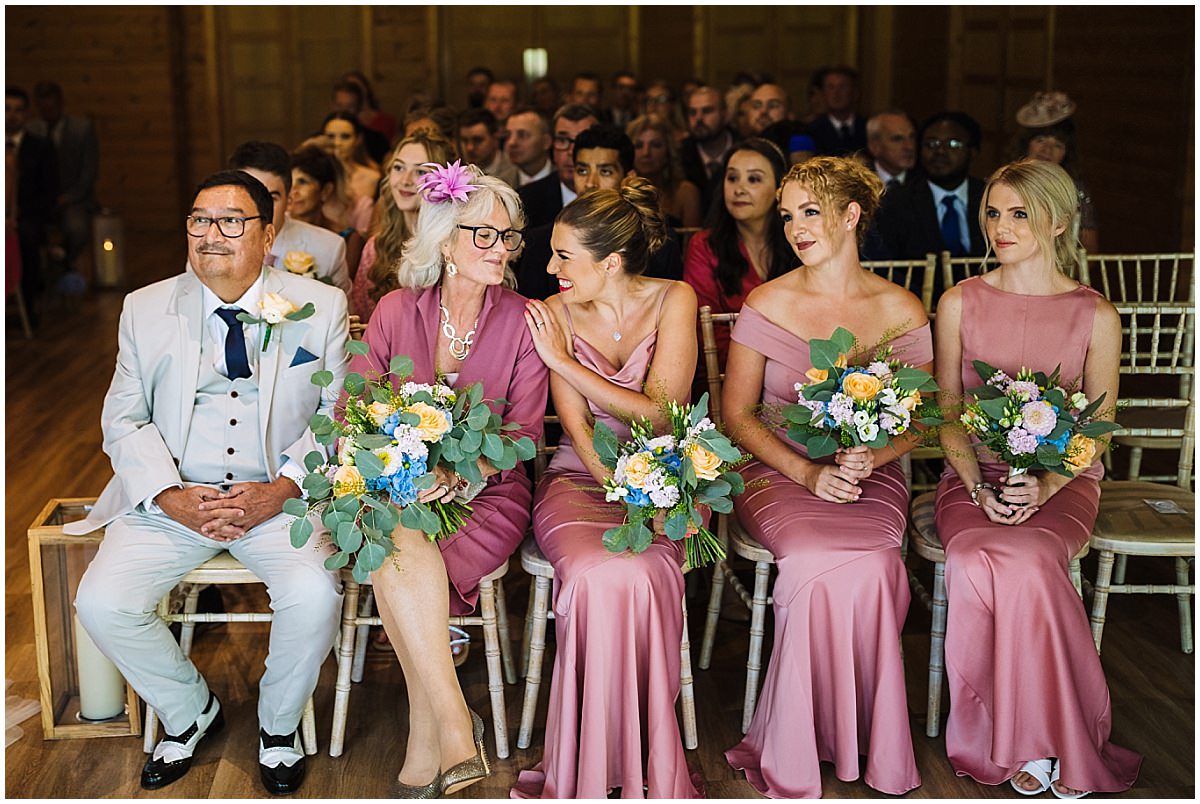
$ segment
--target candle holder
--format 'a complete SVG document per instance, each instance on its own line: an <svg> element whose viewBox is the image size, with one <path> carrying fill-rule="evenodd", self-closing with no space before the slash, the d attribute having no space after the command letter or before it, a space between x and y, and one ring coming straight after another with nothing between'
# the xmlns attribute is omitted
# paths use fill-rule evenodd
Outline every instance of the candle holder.
<svg viewBox="0 0 1200 804"><path fill-rule="evenodd" d="M81 711L81 688L77 666L81 653L94 656L94 646L80 644L76 637L73 601L81 578L103 538L103 530L80 536L66 535L61 528L64 524L85 518L95 500L91 498L52 499L40 513L28 530L28 539L43 736L46 740L111 736L138 736L141 732L140 701L131 686L125 685L123 710L111 718L93 722L84 718Z"/></svg>

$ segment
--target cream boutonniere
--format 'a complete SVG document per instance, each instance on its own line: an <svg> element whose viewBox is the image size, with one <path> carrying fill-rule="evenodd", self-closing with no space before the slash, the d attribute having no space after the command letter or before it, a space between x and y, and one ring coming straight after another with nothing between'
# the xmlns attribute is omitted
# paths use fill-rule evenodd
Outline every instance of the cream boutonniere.
<svg viewBox="0 0 1200 804"><path fill-rule="evenodd" d="M247 324L266 324L266 329L261 350L266 350L271 338L274 326L287 320L294 321L299 321L309 317L315 313L315 307L312 302L308 302L302 307L298 308L289 300L279 294L267 292L259 303L259 307L262 313L262 317L256 317L244 312L238 314L237 319Z"/></svg>
<svg viewBox="0 0 1200 804"><path fill-rule="evenodd" d="M316 271L316 264L313 255L307 252L296 250L286 252L283 261L283 266L289 272L300 276L315 277Z"/></svg>

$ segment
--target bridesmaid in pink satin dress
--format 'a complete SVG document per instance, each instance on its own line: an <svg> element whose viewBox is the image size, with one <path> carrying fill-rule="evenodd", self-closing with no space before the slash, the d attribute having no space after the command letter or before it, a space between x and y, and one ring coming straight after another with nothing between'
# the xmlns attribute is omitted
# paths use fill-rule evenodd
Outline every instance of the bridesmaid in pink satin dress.
<svg viewBox="0 0 1200 804"><path fill-rule="evenodd" d="M695 334L696 295L686 283L641 277L649 253L662 243L665 232L654 189L645 179L633 178L616 189L598 189L583 195L559 213L551 240L554 254L547 271L558 277L560 293L545 302L528 301L526 318L539 353L551 369L551 393L564 430L559 447L534 496L534 537L555 569L554 596L556 647L543 759L535 768L521 772L511 795L517 798L603 798L618 787L623 798L695 798L674 709L680 686L684 556L682 544L660 535L643 554L607 552L601 534L624 521L624 506L605 502L601 484L609 474L592 447L592 426L602 420L621 437L628 437L628 419L645 416L662 426L665 401L687 401L697 353Z"/></svg>
<svg viewBox="0 0 1200 804"><path fill-rule="evenodd" d="M1103 466L1098 460L1072 479L1050 473L1020 475L1006 482L1007 468L987 452L978 455L961 428L945 428L941 437L949 464L938 488L935 523L945 549L948 617L945 653L951 705L946 734L947 753L956 772L986 784L1010 783L1026 796L1051 789L1056 797L1075 797L1080 791L1117 792L1129 789L1137 777L1141 756L1110 743L1111 713L1108 689L1083 606L1068 575L1068 562L1088 540L1097 515ZM1066 276L1077 260L1071 223L1079 207L1072 179L1053 163L1025 160L1000 168L988 181L979 221L1001 266L990 273L964 281L941 297L938 310L937 366L944 405L956 403L964 390L982 383L971 362L980 359L1014 377L1021 368L1049 372L1060 365L1064 387L1079 386L1092 401L1104 392L1108 419L1115 411L1121 343L1120 320L1113 306L1098 293Z"/></svg>
<svg viewBox="0 0 1200 804"><path fill-rule="evenodd" d="M722 406L732 435L757 458L742 470L748 490L734 501L740 525L775 556L779 572L773 588L775 624L774 641L761 695L748 734L725 756L759 792L778 799L821 796L821 761L832 762L838 778L848 782L860 777L860 755L866 755L865 782L876 790L898 796L921 784L913 754L899 636L911 597L900 551L909 498L897 458L914 446L905 436L881 450L859 447L841 450L830 459L809 460L802 447L758 418L759 405L777 406L796 402L795 386L811 368L808 341L827 338L840 326L856 334L862 351L852 357L857 365L873 359L875 343L890 342L895 358L930 371L933 356L930 330L921 302L906 290L860 267L856 234L865 231L878 206L883 184L873 172L852 160L820 156L793 167L781 184L780 207L786 235L804 266L752 291L733 331Z"/></svg>

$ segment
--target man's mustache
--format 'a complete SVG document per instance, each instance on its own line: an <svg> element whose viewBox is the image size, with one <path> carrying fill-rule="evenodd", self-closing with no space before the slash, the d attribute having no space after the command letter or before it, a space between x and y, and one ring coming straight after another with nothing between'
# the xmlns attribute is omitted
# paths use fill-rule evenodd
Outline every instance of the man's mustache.
<svg viewBox="0 0 1200 804"><path fill-rule="evenodd" d="M197 252L202 254L225 255L229 255L233 254L233 250L223 246L215 245L202 245L197 247Z"/></svg>

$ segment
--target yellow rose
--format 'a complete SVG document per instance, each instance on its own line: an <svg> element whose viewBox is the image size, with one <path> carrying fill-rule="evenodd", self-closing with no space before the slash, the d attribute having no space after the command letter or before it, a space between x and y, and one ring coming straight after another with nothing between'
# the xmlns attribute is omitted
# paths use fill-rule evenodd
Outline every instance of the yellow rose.
<svg viewBox="0 0 1200 804"><path fill-rule="evenodd" d="M437 442L450 428L450 424L443 412L425 402L417 402L404 409L405 413L416 414L421 420L416 426L421 440L427 442Z"/></svg>
<svg viewBox="0 0 1200 804"><path fill-rule="evenodd" d="M828 371L815 368L810 368L805 374L805 376L811 383L815 384L823 382L828 378Z"/></svg>
<svg viewBox="0 0 1200 804"><path fill-rule="evenodd" d="M874 398L882 388L882 384L879 379L871 375L860 372L855 372L846 376L843 381L843 391L857 401L868 401Z"/></svg>
<svg viewBox="0 0 1200 804"><path fill-rule="evenodd" d="M900 400L900 405L910 413L914 411L921 401L921 396L919 392L913 392L913 393L905 397Z"/></svg>
<svg viewBox="0 0 1200 804"><path fill-rule="evenodd" d="M280 323L287 315L299 310L294 304L279 294L273 293L267 293L259 303L259 307L263 314L263 318L267 323L272 325Z"/></svg>
<svg viewBox="0 0 1200 804"><path fill-rule="evenodd" d="M652 472L654 468L649 456L645 453L639 452L630 457L625 466L626 483L635 488L641 488L647 476Z"/></svg>
<svg viewBox="0 0 1200 804"><path fill-rule="evenodd" d="M365 492L365 481L357 468L351 465L342 465L336 472L333 479L334 491L334 497L348 494L358 496Z"/></svg>
<svg viewBox="0 0 1200 804"><path fill-rule="evenodd" d="M291 273L302 275L313 271L315 266L315 261L312 255L306 252L296 250L287 252L284 257L283 262L284 267Z"/></svg>
<svg viewBox="0 0 1200 804"><path fill-rule="evenodd" d="M687 449L686 453L691 462L697 477L702 480L716 480L720 475L719 467L723 462L715 454L698 444L693 444Z"/></svg>
<svg viewBox="0 0 1200 804"><path fill-rule="evenodd" d="M367 409L368 414L377 426L381 427L387 419L395 410L394 406L388 403L380 402L372 402Z"/></svg>
<svg viewBox="0 0 1200 804"><path fill-rule="evenodd" d="M1068 442L1064 457L1064 467L1076 474L1089 467L1093 461L1097 450L1095 440L1081 434L1076 434Z"/></svg>
<svg viewBox="0 0 1200 804"><path fill-rule="evenodd" d="M834 365L837 368L846 368L848 364L847 356L844 354L840 354Z"/></svg>

